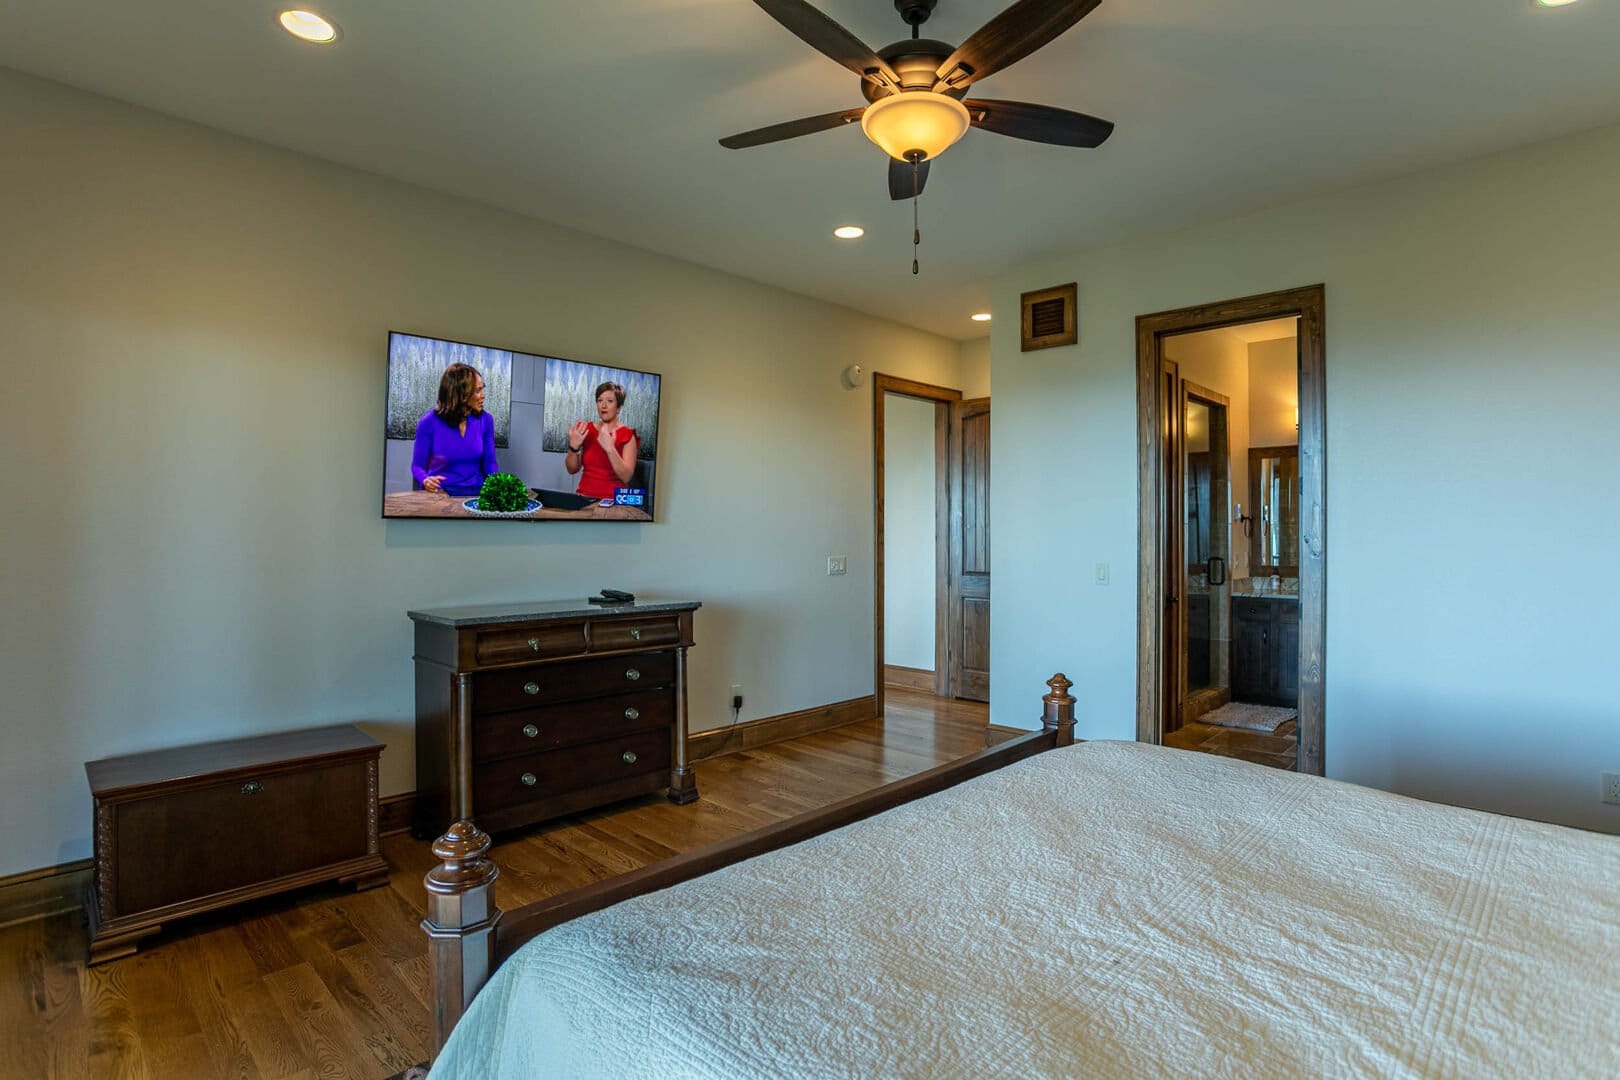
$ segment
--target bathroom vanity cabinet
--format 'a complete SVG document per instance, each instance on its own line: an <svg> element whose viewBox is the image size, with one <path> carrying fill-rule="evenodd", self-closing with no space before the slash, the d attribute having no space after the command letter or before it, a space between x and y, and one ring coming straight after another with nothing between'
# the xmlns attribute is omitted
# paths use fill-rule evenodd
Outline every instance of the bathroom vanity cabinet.
<svg viewBox="0 0 1620 1080"><path fill-rule="evenodd" d="M1232 696L1235 701L1281 705L1295 705L1298 697L1299 630L1299 603L1296 597L1268 597L1234 596L1231 602L1232 620L1230 661Z"/></svg>

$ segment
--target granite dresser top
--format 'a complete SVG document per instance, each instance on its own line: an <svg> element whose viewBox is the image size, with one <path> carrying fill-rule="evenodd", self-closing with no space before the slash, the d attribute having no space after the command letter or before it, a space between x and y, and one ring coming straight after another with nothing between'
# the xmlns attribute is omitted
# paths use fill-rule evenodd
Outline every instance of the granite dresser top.
<svg viewBox="0 0 1620 1080"><path fill-rule="evenodd" d="M637 600L629 603L593 604L580 599L568 600L444 607L408 611L409 617L417 622L428 622L453 627L500 623L524 623L585 616L640 614L696 610L702 603L693 601Z"/></svg>

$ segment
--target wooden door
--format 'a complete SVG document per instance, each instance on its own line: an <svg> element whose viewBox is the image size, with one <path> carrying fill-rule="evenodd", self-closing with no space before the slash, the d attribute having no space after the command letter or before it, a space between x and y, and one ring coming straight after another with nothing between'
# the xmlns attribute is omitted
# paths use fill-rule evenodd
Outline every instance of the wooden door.
<svg viewBox="0 0 1620 1080"><path fill-rule="evenodd" d="M951 682L955 697L988 702L990 678L990 402L988 398L967 400L953 406L954 492L951 520Z"/></svg>

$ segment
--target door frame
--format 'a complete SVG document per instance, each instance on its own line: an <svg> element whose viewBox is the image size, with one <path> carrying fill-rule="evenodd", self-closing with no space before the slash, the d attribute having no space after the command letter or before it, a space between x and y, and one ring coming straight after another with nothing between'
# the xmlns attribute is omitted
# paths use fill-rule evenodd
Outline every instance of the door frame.
<svg viewBox="0 0 1620 1080"><path fill-rule="evenodd" d="M1301 557L1299 572L1299 734L1297 770L1302 773L1325 774L1325 565L1326 561L1325 362L1325 285L1316 285L1139 316L1136 322L1138 433L1138 647L1137 740L1156 744L1162 742L1163 684L1161 673L1164 614L1162 578L1166 555L1162 516L1161 455L1164 451L1162 426L1167 404L1163 390L1164 337L1289 316L1298 316Z"/></svg>
<svg viewBox="0 0 1620 1080"><path fill-rule="evenodd" d="M935 456L935 651L934 694L944 697L951 697L950 666L950 518L955 470L952 463L952 407L962 401L962 391L875 372L872 379L874 468L874 690L878 716L885 711L884 589L885 585L885 397L890 393L934 403Z"/></svg>

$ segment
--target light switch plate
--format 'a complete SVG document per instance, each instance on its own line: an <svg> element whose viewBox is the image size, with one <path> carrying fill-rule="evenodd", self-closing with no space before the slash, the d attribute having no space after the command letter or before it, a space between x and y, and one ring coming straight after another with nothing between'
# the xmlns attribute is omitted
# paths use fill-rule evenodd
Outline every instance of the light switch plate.
<svg viewBox="0 0 1620 1080"><path fill-rule="evenodd" d="M829 576L846 574L847 570L847 556L828 556L827 561L827 573Z"/></svg>
<svg viewBox="0 0 1620 1080"><path fill-rule="evenodd" d="M1098 585L1108 585L1110 580L1110 568L1108 563L1098 563L1095 567L1095 583Z"/></svg>

